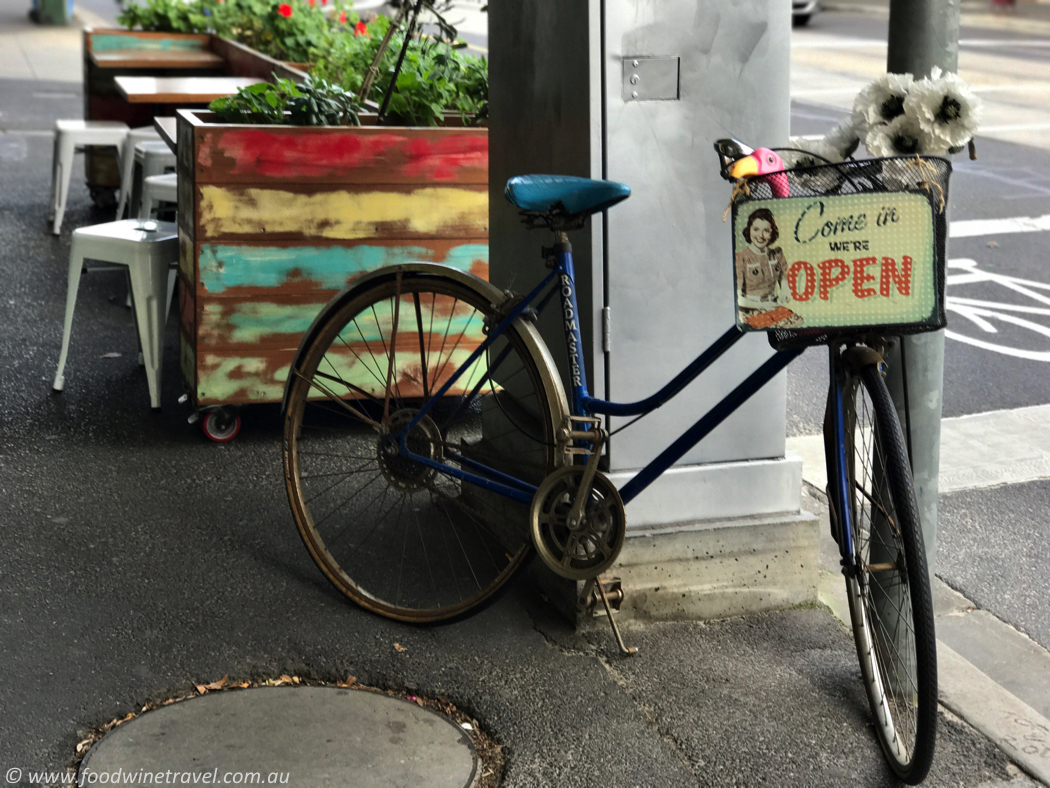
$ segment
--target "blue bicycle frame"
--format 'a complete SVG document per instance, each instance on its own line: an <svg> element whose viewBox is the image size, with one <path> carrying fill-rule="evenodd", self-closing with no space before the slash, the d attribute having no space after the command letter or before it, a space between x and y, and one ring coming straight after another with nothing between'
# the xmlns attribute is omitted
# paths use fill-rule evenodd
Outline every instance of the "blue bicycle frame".
<svg viewBox="0 0 1050 788"><path fill-rule="evenodd" d="M529 294L518 303L440 389L433 394L399 435L400 455L454 477L529 505L538 488L452 452L448 457L459 464L459 468L415 454L407 446L407 434L450 389L465 369L469 368L516 319L526 312L547 288L555 286L560 294L570 372L572 415L582 417L597 415L618 416L641 415L661 406L680 392L744 335L735 326L729 329L664 387L648 398L632 403L611 402L591 396L588 390L575 286L571 244L562 241L554 246L555 268ZM619 490L623 503L627 504L790 363L803 350L795 349L776 353L686 431ZM481 386L480 382L467 398L475 397ZM501 362L497 357L493 369Z"/></svg>

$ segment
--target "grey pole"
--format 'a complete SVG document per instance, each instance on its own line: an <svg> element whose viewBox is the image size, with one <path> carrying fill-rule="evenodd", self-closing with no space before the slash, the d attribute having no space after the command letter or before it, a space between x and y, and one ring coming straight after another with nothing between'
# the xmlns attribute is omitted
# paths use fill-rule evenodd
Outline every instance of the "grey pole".
<svg viewBox="0 0 1050 788"><path fill-rule="evenodd" d="M905 337L887 352L888 372L886 382L896 405L908 443L929 566L931 576L936 565L940 426L942 407L944 352L944 331ZM911 73L917 78L927 76L935 65L948 72L957 71L960 9L960 0L890 0L887 71L891 73Z"/></svg>

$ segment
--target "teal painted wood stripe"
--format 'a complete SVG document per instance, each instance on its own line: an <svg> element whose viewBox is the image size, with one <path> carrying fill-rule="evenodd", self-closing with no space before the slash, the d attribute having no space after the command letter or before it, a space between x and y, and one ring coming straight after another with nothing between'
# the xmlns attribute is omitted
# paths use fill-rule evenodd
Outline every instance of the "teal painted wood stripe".
<svg viewBox="0 0 1050 788"><path fill-rule="evenodd" d="M319 290L341 290L360 276L383 267L419 261L443 263L462 271L470 271L477 262L488 265L489 249L487 244L470 243L451 248L443 259L436 259L434 251L422 246L361 246L291 247L287 248L202 244L199 259L200 282L207 293L217 295L238 287L273 288L303 280L314 282Z"/></svg>
<svg viewBox="0 0 1050 788"><path fill-rule="evenodd" d="M284 304L256 301L231 304L211 303L203 305L199 329L201 341L208 344L222 341L239 344L256 344L268 338L278 338L282 336L300 336L307 331L324 304L320 303L300 304ZM450 337L449 344L454 344L457 337L463 335L465 345L475 345L483 339L483 318L474 310L462 309L453 315L439 311L432 316L430 306L424 299L420 306L424 326L439 337ZM342 332L342 340L351 345L379 345L391 334L393 323L393 300L387 303L375 304L375 315L369 312L367 318L353 323Z"/></svg>
<svg viewBox="0 0 1050 788"><path fill-rule="evenodd" d="M118 50L177 50L198 51L204 49L205 41L197 39L173 38L142 38L134 36L96 34L91 36L91 49L96 52Z"/></svg>

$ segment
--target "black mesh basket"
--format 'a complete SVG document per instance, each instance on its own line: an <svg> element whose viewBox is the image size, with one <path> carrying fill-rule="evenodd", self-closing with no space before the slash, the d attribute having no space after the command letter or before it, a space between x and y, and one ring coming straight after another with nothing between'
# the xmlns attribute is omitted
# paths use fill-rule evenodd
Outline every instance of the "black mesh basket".
<svg viewBox="0 0 1050 788"><path fill-rule="evenodd" d="M946 326L944 306L946 213L951 162L940 157L912 156L845 161L840 163L796 168L749 180L746 189L736 188L732 207L734 234L738 226L737 217L752 210L755 202L785 199L911 193L928 201L932 218L932 254L928 255L933 266L933 272L922 272L928 278L932 273L933 300L929 313L909 322L896 323L874 322L868 324L793 328L774 325L760 328L745 326L746 330L765 330L772 346L779 349L828 343L844 337L869 334L898 335L937 330ZM784 197L785 178L789 194ZM793 231L798 239L798 224Z"/></svg>

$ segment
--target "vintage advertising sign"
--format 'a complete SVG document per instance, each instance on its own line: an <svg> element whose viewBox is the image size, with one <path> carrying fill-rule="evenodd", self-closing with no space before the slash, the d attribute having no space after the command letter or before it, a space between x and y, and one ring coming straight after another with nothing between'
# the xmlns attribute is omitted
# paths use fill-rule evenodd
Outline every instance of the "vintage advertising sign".
<svg viewBox="0 0 1050 788"><path fill-rule="evenodd" d="M743 330L871 327L912 324L940 324L942 283L938 270L938 246L935 232L934 207L923 193L870 193L747 201L734 206L734 252L738 323Z"/></svg>

